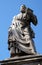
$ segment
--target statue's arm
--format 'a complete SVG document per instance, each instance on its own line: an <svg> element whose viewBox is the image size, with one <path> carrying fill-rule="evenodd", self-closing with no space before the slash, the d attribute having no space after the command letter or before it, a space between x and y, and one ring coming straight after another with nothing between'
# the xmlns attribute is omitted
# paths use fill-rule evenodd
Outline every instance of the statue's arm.
<svg viewBox="0 0 42 65"><path fill-rule="evenodd" d="M34 25L36 26L38 22L36 15L32 14L31 16L31 20Z"/></svg>
<svg viewBox="0 0 42 65"><path fill-rule="evenodd" d="M8 30L8 50L10 50L11 41L13 41L13 30L15 26L14 18L13 18L12 22ZM15 41L15 38L14 39Z"/></svg>
<svg viewBox="0 0 42 65"><path fill-rule="evenodd" d="M12 33L16 26L15 21L15 19L14 16L11 24L8 30L8 39L12 34Z"/></svg>
<svg viewBox="0 0 42 65"><path fill-rule="evenodd" d="M29 8L26 10L26 11L30 18L30 20L34 25L38 25L36 24L38 23L36 15L34 15L33 10Z"/></svg>
<svg viewBox="0 0 42 65"><path fill-rule="evenodd" d="M13 17L12 22L8 30L10 31L11 30L15 27L15 17Z"/></svg>

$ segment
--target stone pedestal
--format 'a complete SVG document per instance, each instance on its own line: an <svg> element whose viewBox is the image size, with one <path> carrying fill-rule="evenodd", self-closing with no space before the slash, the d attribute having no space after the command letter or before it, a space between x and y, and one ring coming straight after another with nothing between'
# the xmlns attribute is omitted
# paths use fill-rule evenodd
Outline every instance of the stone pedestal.
<svg viewBox="0 0 42 65"><path fill-rule="evenodd" d="M25 56L19 56L21 57L18 56L11 58L6 59L1 61L0 62L1 65L42 65L42 55L27 55Z"/></svg>

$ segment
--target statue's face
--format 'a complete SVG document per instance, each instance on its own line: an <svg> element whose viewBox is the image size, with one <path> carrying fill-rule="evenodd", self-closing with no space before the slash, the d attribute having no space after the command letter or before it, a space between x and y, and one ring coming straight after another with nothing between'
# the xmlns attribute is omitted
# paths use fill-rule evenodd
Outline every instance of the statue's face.
<svg viewBox="0 0 42 65"><path fill-rule="evenodd" d="M20 9L20 10L23 14L26 10L26 6L24 5L22 5Z"/></svg>

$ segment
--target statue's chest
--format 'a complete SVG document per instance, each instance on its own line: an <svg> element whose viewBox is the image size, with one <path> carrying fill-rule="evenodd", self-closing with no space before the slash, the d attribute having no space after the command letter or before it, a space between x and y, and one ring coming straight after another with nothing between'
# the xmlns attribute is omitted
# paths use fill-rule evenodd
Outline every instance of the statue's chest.
<svg viewBox="0 0 42 65"><path fill-rule="evenodd" d="M21 27L29 25L30 21L28 20L30 20L30 16L28 14L27 16L25 12L24 14L22 14L17 17L16 24L17 27Z"/></svg>
<svg viewBox="0 0 42 65"><path fill-rule="evenodd" d="M25 13L21 15L21 20L25 21L30 19L30 15L28 13L28 15Z"/></svg>

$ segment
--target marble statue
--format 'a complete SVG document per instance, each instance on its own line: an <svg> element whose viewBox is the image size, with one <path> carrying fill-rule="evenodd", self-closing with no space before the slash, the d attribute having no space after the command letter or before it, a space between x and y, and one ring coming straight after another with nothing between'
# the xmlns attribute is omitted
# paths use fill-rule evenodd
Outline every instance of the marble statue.
<svg viewBox="0 0 42 65"><path fill-rule="evenodd" d="M14 55L18 55L21 54L19 55L30 54L36 54L37 53L35 47L33 38L35 38L35 34L31 26L31 23L36 26L37 24L37 18L35 14L34 14L32 9L28 8L24 5L23 4L20 8L20 13L17 15L13 17L12 23L10 27L9 26L8 35L8 48L10 52L11 57L16 56Z"/></svg>

